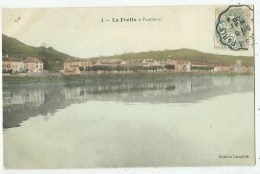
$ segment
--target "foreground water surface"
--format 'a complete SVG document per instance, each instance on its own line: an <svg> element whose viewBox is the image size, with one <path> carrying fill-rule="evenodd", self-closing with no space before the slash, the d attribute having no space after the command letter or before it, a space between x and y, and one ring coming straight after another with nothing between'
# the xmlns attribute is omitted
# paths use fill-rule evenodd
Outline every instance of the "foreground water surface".
<svg viewBox="0 0 260 174"><path fill-rule="evenodd" d="M247 75L225 76L183 76L167 78L160 80L123 80L119 82L104 81L90 84L84 83L73 84L61 83L42 83L26 85L3 85L4 166L8 168L71 168L94 167L135 167L205 165L252 165L254 161L254 77ZM247 155L249 158L235 159L223 159L218 155Z"/></svg>

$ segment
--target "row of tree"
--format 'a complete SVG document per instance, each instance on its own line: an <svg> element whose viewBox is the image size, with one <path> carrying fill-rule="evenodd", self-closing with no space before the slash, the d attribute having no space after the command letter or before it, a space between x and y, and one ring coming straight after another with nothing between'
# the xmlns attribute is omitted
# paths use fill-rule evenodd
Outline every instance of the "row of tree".
<svg viewBox="0 0 260 174"><path fill-rule="evenodd" d="M214 67L210 66L192 66L191 69L194 70L199 70L206 71L210 71L214 69Z"/></svg>
<svg viewBox="0 0 260 174"><path fill-rule="evenodd" d="M150 70L154 71L166 69L167 70L171 70L175 69L175 66L173 65L166 65L162 66L158 65L149 66L133 65L135 66L119 65L115 66L105 65L93 65L95 66L87 67L79 67L79 70L82 71L132 71L136 72L137 71Z"/></svg>
<svg viewBox="0 0 260 174"><path fill-rule="evenodd" d="M20 69L19 71L15 71L11 69L6 70L4 69L3 68L2 73L14 74L23 73L28 73L29 69Z"/></svg>

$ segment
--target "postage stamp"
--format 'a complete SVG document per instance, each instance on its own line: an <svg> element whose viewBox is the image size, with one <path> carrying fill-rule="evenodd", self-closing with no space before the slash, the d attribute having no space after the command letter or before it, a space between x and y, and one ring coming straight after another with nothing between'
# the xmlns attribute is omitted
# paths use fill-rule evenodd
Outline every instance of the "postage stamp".
<svg viewBox="0 0 260 174"><path fill-rule="evenodd" d="M254 34L253 21L254 23L253 14L253 7L252 7L248 5L231 5L227 7L217 7L215 13L216 11L216 20L215 41L215 45L214 45L216 49L228 49L236 51L244 50L248 50L253 47L254 43Z"/></svg>

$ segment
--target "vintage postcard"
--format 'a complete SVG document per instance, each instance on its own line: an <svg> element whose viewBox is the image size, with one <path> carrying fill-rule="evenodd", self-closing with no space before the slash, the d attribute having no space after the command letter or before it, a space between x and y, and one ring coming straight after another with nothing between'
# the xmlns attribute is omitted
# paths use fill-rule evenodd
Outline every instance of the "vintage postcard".
<svg viewBox="0 0 260 174"><path fill-rule="evenodd" d="M202 166L255 166L254 109L254 6L249 4L237 5L228 5L144 7L96 7L74 8L6 8L2 10L2 26L3 132L4 167L8 169L99 168Z"/></svg>

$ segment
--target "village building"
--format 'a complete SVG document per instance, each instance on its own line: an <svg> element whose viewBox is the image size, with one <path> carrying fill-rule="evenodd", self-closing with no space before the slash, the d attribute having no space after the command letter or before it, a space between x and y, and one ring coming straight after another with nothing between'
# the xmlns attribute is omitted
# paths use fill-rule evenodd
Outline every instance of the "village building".
<svg viewBox="0 0 260 174"><path fill-rule="evenodd" d="M231 71L231 67L227 65L216 65L218 66L214 66L214 68L210 71L215 72L230 72Z"/></svg>
<svg viewBox="0 0 260 174"><path fill-rule="evenodd" d="M103 64L104 63L102 63L99 61L98 61L94 64L92 65L95 66L99 66Z"/></svg>
<svg viewBox="0 0 260 174"><path fill-rule="evenodd" d="M141 62L141 64L145 71L152 72L159 72L163 71L164 67L161 63L161 62L158 61L153 59L143 59Z"/></svg>
<svg viewBox="0 0 260 174"><path fill-rule="evenodd" d="M190 61L178 60L168 60L167 63L169 65L174 65L174 71L179 72L190 72L191 70L191 63Z"/></svg>
<svg viewBox="0 0 260 174"><path fill-rule="evenodd" d="M4 58L3 57L2 68L2 72L5 73L9 73L7 72L11 73L12 71L12 67L11 69L12 65L12 62L11 61Z"/></svg>
<svg viewBox="0 0 260 174"><path fill-rule="evenodd" d="M24 62L24 67L26 72L31 73L42 73L44 71L43 62L39 59L35 57L28 57Z"/></svg>
<svg viewBox="0 0 260 174"><path fill-rule="evenodd" d="M108 61L108 64L115 65L122 65L126 64L126 62L120 59L112 59Z"/></svg>
<svg viewBox="0 0 260 174"><path fill-rule="evenodd" d="M248 67L247 70L249 73L254 73L254 67Z"/></svg>
<svg viewBox="0 0 260 174"><path fill-rule="evenodd" d="M120 59L109 59L111 60L106 60L98 61L94 64L93 65L94 68L93 69L95 69L96 66L98 70L93 70L99 74L104 73L119 73L119 70L128 67L128 62L126 62Z"/></svg>
<svg viewBox="0 0 260 174"><path fill-rule="evenodd" d="M236 60L236 63L235 64L231 66L231 71L240 73L248 71L247 70L247 69L244 65L243 67L242 60Z"/></svg>
<svg viewBox="0 0 260 174"><path fill-rule="evenodd" d="M17 73L24 72L25 70L24 63L20 60L17 58L12 57L4 56L2 60L3 60L2 65L2 72L5 73Z"/></svg>
<svg viewBox="0 0 260 174"><path fill-rule="evenodd" d="M191 71L196 72L206 71L211 72L217 72L221 71L221 69L223 68L219 67L223 65L219 65L210 63L203 62L193 61L191 67Z"/></svg>
<svg viewBox="0 0 260 174"><path fill-rule="evenodd" d="M221 72L230 72L231 68L230 66L226 65L222 65L221 68Z"/></svg>
<svg viewBox="0 0 260 174"><path fill-rule="evenodd" d="M83 73L86 68L87 67L91 67L92 65L93 64L89 61L85 59L73 58L75 59L69 59L64 62L64 73L79 74Z"/></svg>
<svg viewBox="0 0 260 174"><path fill-rule="evenodd" d="M109 60L97 61L96 65L98 63L99 64L108 66L112 66L123 65L128 64L126 62L120 59L113 59Z"/></svg>
<svg viewBox="0 0 260 174"><path fill-rule="evenodd" d="M219 66L218 66L214 67L215 68L211 71L214 72L221 72L222 68Z"/></svg>
<svg viewBox="0 0 260 174"><path fill-rule="evenodd" d="M155 59L138 59L138 61L131 61L131 60L127 62L120 59L114 59L98 60L94 62L89 61L85 59L70 59L64 62L64 70L61 70L60 72L72 74L93 73L103 74L110 73L121 73L144 72L161 72L165 71L182 72L194 72L198 71L198 72L202 71L215 72L244 72L248 71L252 72L253 70L246 67L242 65L242 60L237 60L235 64L230 66L226 64L215 64L203 62L193 62L186 60L171 60L173 59L163 60L159 61Z"/></svg>

